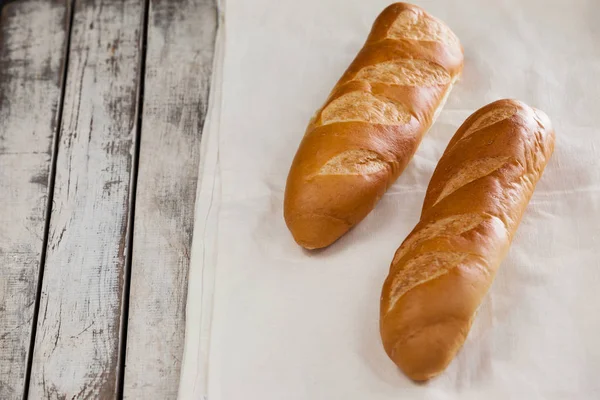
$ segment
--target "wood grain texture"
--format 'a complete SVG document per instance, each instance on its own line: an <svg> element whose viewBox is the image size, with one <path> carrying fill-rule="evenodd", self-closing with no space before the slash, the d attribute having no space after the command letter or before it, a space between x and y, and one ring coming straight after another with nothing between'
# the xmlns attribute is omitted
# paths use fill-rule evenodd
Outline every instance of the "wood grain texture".
<svg viewBox="0 0 600 400"><path fill-rule="evenodd" d="M67 1L24 0L3 5L0 17L0 304L0 400L20 399L23 394L34 312L36 292L43 242L52 152L60 99L62 73L68 20Z"/></svg>
<svg viewBox="0 0 600 400"><path fill-rule="evenodd" d="M201 134L207 105L217 23L216 4L211 0L150 1L144 98L134 231L124 396L131 399L176 399L181 361L183 355L188 272L194 220L194 208L199 168Z"/></svg>
<svg viewBox="0 0 600 400"><path fill-rule="evenodd" d="M109 399L117 397L119 342L122 314L122 303L127 246L128 217L130 198L130 179L135 142L137 97L140 49L144 4L144 0L76 0L75 4L57 164L54 196L33 359L29 399Z"/></svg>

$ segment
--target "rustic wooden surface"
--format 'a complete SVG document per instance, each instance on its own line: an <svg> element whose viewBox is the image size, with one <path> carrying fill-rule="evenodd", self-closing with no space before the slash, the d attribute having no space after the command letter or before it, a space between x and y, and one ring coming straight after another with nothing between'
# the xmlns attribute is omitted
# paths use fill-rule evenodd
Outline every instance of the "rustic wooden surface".
<svg viewBox="0 0 600 400"><path fill-rule="evenodd" d="M67 1L25 0L8 4L2 8L0 19L0 389L0 400L20 398L23 394L32 330L40 262L42 254L53 143L59 112L63 63L68 24Z"/></svg>
<svg viewBox="0 0 600 400"><path fill-rule="evenodd" d="M207 106L217 20L215 0L17 0L0 2L0 219L0 399L176 399L184 340L186 291L200 155L201 134Z"/></svg>
<svg viewBox="0 0 600 400"><path fill-rule="evenodd" d="M117 396L118 386L120 337L126 263L128 220L130 205L130 178L132 173L136 131L137 86L139 70L144 8L144 0L77 0L74 9L62 121L57 159L53 202L33 358L29 395L31 399L54 398L112 398Z"/></svg>
<svg viewBox="0 0 600 400"><path fill-rule="evenodd" d="M176 399L184 341L186 296L200 153L201 134L207 104L217 22L216 8L212 0L150 0L139 166L137 183L132 262L124 395L128 399ZM150 347L158 350L149 352Z"/></svg>

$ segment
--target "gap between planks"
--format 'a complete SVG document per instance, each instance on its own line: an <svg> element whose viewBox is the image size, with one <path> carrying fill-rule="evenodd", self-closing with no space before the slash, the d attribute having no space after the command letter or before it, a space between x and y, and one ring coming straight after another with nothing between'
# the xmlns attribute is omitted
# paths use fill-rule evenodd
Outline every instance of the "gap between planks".
<svg viewBox="0 0 600 400"><path fill-rule="evenodd" d="M139 64L137 104L135 117L137 122L134 143L134 155L133 153L129 201L129 208L127 236L127 250L125 263L123 296L122 300L121 327L118 356L118 371L117 388L118 398L123 399L125 371L128 327L132 261L135 213L140 150L144 97L146 62L150 0L144 0L144 5L141 31Z"/></svg>
<svg viewBox="0 0 600 400"><path fill-rule="evenodd" d="M32 338L33 344L29 386L25 395L33 398L76 397L111 398L120 397L121 373L125 363L122 354L123 343L124 301L127 297L128 261L131 257L130 241L132 230L130 213L135 194L136 154L139 131L138 112L141 96L137 79L144 74L140 69L143 40L131 23L137 19L143 31L143 10L147 8L147 1L127 0L121 3L102 0L87 2L77 0L73 2L68 64L66 68L61 121L55 155L54 194L46 244L47 249L38 298L36 335ZM137 66L133 67L133 57L137 57ZM45 315L41 319L41 307Z"/></svg>
<svg viewBox="0 0 600 400"><path fill-rule="evenodd" d="M58 136L62 125L63 107L65 94L65 90L68 68L71 38L74 12L73 11L75 0L68 0L67 4L68 22L61 80L60 87L60 98L58 108L58 116L52 146L51 165L49 175L49 181L48 186L43 239L36 290L35 301L29 348L27 359L25 380L23 390L23 399L28 400L28 391L31 378L31 373L33 358L33 353L35 342L39 312L45 261L46 257L54 190L56 171L56 161L57 157L59 140Z"/></svg>
<svg viewBox="0 0 600 400"><path fill-rule="evenodd" d="M149 13L143 119L134 229L135 228L132 263L124 395L125 399L152 398L171 399L177 397L185 335L185 311L187 295L187 284L200 159L201 136L207 108L216 36L217 16L216 2L209 0L181 0L174 2L151 0Z"/></svg>

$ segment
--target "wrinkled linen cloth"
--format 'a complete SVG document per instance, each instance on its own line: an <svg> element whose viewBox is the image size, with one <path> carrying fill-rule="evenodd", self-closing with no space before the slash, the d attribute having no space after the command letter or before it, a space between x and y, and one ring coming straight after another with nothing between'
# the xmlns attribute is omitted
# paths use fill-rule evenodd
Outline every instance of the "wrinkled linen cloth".
<svg viewBox="0 0 600 400"><path fill-rule="evenodd" d="M414 1L428 12L446 22L460 39L465 51L465 68L435 125L430 130L406 170L362 223L325 251L305 252L294 242L283 221L283 196L288 169L308 122L365 41L374 19L390 2L378 0L228 0L221 5L222 21L219 32L209 115L205 125L187 308L186 344L179 399L243 400L524 399L600 399L600 120L600 1L589 0ZM379 294L394 253L419 218L425 191L437 162L456 129L473 111L499 98L516 98L545 111L553 121L557 138L556 149L530 203L510 251L480 309L464 347L443 374L423 385L408 380L385 355L378 332Z"/></svg>

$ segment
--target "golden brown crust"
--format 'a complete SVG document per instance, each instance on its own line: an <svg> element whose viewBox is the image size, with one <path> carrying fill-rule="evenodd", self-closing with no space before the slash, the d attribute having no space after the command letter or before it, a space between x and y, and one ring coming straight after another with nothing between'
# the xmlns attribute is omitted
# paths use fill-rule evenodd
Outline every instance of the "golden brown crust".
<svg viewBox="0 0 600 400"><path fill-rule="evenodd" d="M426 380L442 372L454 357L466 338L476 311L485 295L506 252L536 185L554 148L554 133L547 115L516 100L500 100L483 107L468 118L453 137L438 164L428 187L420 221L397 251L382 290L380 328L383 344L390 358L413 380Z"/></svg>
<svg viewBox="0 0 600 400"><path fill-rule="evenodd" d="M287 180L284 205L285 220L295 239L301 245L309 249L328 246L359 222L370 212L387 189L398 177L412 157L435 115L462 69L463 53L457 38L447 26L418 7L403 3L396 3L388 7L378 16L364 46L333 89L328 99L310 122L293 162Z"/></svg>

